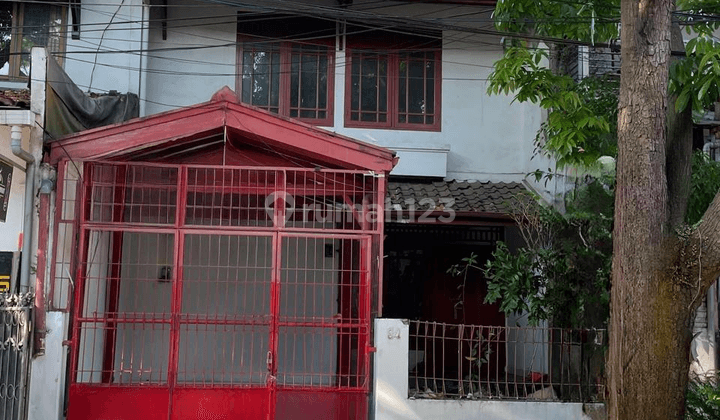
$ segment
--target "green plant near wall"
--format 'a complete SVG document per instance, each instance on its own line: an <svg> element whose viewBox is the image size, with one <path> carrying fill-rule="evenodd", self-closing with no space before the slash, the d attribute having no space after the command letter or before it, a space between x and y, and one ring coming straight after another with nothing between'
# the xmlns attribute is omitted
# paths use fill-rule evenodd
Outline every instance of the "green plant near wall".
<svg viewBox="0 0 720 420"><path fill-rule="evenodd" d="M516 218L526 246L512 253L505 243L499 243L490 260L485 263L484 270L488 285L487 303L499 302L501 310L506 313L527 313L530 322L534 324L549 319L555 326L573 328L601 327L605 325L609 312L610 269L612 248L612 229L614 194L612 176L599 179L591 178L566 196L566 210L564 214L549 206L544 206L526 197L516 200ZM689 225L697 224L720 187L720 162L712 161L705 153L698 151L693 154L691 193L685 222ZM469 269L482 269L476 257L471 255L449 271L459 275Z"/></svg>
<svg viewBox="0 0 720 420"><path fill-rule="evenodd" d="M686 394L686 409L685 420L709 420L720 419L720 385L717 375L709 378L704 378L704 380L694 379L689 382Z"/></svg>
<svg viewBox="0 0 720 420"><path fill-rule="evenodd" d="M485 266L484 271L488 285L488 292L485 299L489 304L499 301L501 310L507 313L527 313L530 322L534 324L542 320L552 320L554 326L570 328L602 327L609 316L609 283L612 242L611 238L613 202L612 182L606 183L599 180L593 180L568 195L564 214L548 206L543 206L527 200L520 201L518 221L526 246L513 253L501 242Z"/></svg>

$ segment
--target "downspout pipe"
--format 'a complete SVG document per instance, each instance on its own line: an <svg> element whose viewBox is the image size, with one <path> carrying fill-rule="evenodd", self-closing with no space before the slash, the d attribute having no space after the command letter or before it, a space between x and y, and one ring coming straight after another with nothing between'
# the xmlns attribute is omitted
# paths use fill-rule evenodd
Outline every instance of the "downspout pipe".
<svg viewBox="0 0 720 420"><path fill-rule="evenodd" d="M32 230L34 207L34 194L36 162L32 154L22 149L22 130L20 126L12 126L11 131L11 149L13 154L26 162L25 194L22 253L21 260L20 293L30 291L29 284L31 259L30 259L32 240Z"/></svg>

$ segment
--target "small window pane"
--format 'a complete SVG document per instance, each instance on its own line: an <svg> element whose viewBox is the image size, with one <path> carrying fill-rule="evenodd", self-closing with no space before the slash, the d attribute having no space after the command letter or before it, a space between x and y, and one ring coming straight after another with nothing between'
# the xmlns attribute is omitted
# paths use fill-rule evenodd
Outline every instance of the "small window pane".
<svg viewBox="0 0 720 420"><path fill-rule="evenodd" d="M277 45L273 44L263 44L259 43L253 44L244 44L243 61L242 90L241 98L243 102L266 109L272 112L278 112L279 102L280 56Z"/></svg>
<svg viewBox="0 0 720 420"><path fill-rule="evenodd" d="M432 75L432 71L434 66L432 62L428 62L426 65L426 74L428 75L426 81L426 99L425 106L426 104L425 114L434 114L435 110L434 111L435 92L434 94L435 86L435 80Z"/></svg>
<svg viewBox="0 0 720 420"><path fill-rule="evenodd" d="M405 124L433 124L434 119L426 117L435 112L434 105L435 98L434 61L435 53L416 52L403 55L399 61L398 108L398 123Z"/></svg>
<svg viewBox="0 0 720 420"><path fill-rule="evenodd" d="M291 84L290 89L290 105L291 109L299 107L299 99L300 95L299 91L300 81L300 59L299 55L293 54L291 58L290 80ZM297 111L295 110L295 116L297 116Z"/></svg>
<svg viewBox="0 0 720 420"><path fill-rule="evenodd" d="M317 56L312 56L304 55L302 58L301 83L301 102L300 106L303 108L317 108L317 99L319 79Z"/></svg>
<svg viewBox="0 0 720 420"><path fill-rule="evenodd" d="M377 114L373 113L362 113L361 115L362 119L360 120L367 122L376 122L377 120Z"/></svg>
<svg viewBox="0 0 720 420"><path fill-rule="evenodd" d="M379 64L379 84L378 88L379 96L379 112L387 112L387 101L388 95L387 88L388 90L387 79L387 72L388 62L385 57Z"/></svg>
<svg viewBox="0 0 720 420"><path fill-rule="evenodd" d="M409 77L408 84L409 102L408 107L410 113L424 113L425 109L424 102L425 102L424 77L424 62L420 61L409 61Z"/></svg>
<svg viewBox="0 0 720 420"><path fill-rule="evenodd" d="M61 25L59 20L54 20L53 6L45 4L25 4L24 11L22 50L20 69L21 75L28 76L30 72L30 49L34 46L47 46L53 52L53 44L58 42L59 32Z"/></svg>
<svg viewBox="0 0 720 420"><path fill-rule="evenodd" d="M271 61L272 61L270 73L269 77L271 79L269 88L270 92L270 105L276 108L275 110L270 112L278 112L277 108L279 104L279 89L280 67L280 57L279 53L273 53Z"/></svg>
<svg viewBox="0 0 720 420"><path fill-rule="evenodd" d="M350 104L351 110L359 110L360 106L360 59L353 59L352 63L351 76L351 106ZM358 113L356 112L351 114L352 120L358 120Z"/></svg>
<svg viewBox="0 0 720 420"><path fill-rule="evenodd" d="M301 118L318 119L318 109L326 109L328 105L328 89L329 71L328 48L324 46L302 45L293 45L291 55L290 82L290 106L291 110L295 109L293 113Z"/></svg>
<svg viewBox="0 0 720 420"><path fill-rule="evenodd" d="M381 122L380 114L387 112L387 103L388 61L386 56L375 54L357 54L353 56L351 78L351 111L362 111L359 113L351 113L351 120L355 121L372 122Z"/></svg>
<svg viewBox="0 0 720 420"><path fill-rule="evenodd" d="M378 97L377 92L379 83L378 64L378 60L369 58L362 61L361 94L361 111L378 111Z"/></svg>
<svg viewBox="0 0 720 420"><path fill-rule="evenodd" d="M329 61L327 55L322 55L319 59L319 65L318 69L319 75L319 83L318 104L319 109L326 109L328 106L328 82L329 78L328 75Z"/></svg>
<svg viewBox="0 0 720 420"><path fill-rule="evenodd" d="M398 109L401 114L400 122L405 122L402 114L407 111L407 72L408 60L399 60L399 78L398 87L399 91L398 98Z"/></svg>
<svg viewBox="0 0 720 420"><path fill-rule="evenodd" d="M37 46L46 47L49 53L56 55L56 59L62 61L63 40L62 36L64 28L62 21L61 8L45 2L0 2L0 76L19 77L27 77L30 72L30 52L32 47Z"/></svg>
<svg viewBox="0 0 720 420"><path fill-rule="evenodd" d="M12 34L13 4L10 2L1 2L0 7L0 75L7 76L10 74L10 57Z"/></svg>

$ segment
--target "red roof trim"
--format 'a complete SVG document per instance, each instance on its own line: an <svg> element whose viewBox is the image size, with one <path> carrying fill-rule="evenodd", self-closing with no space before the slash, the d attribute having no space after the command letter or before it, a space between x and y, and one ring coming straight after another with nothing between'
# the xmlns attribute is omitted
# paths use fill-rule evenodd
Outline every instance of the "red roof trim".
<svg viewBox="0 0 720 420"><path fill-rule="evenodd" d="M393 151L337 134L294 120L282 117L239 103L234 92L226 87L213 94L212 101L118 124L85 131L51 142L50 162L54 164L65 157L77 160L119 158L130 153L167 142L181 142L188 137L197 140L198 135L221 132L225 127L250 137L262 139L263 143L287 153L295 154L342 168L370 170L381 173L390 171L397 161Z"/></svg>

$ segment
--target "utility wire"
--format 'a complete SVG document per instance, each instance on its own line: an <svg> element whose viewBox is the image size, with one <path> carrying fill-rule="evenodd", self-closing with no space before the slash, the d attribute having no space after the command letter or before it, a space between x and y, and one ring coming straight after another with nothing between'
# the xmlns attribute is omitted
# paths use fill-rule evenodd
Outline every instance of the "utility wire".
<svg viewBox="0 0 720 420"><path fill-rule="evenodd" d="M102 45L103 38L109 27L111 26L114 19L117 14L121 9L125 2L125 0L122 0L120 4L108 23L106 27L105 31L103 31L102 35L98 44L98 48L96 52L95 59L91 73L89 85L88 89L88 93L92 87L92 83L95 70L97 63L97 52L98 54Z"/></svg>

